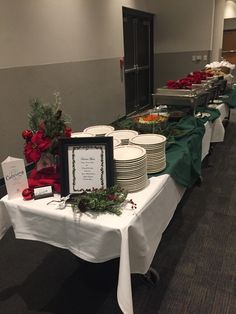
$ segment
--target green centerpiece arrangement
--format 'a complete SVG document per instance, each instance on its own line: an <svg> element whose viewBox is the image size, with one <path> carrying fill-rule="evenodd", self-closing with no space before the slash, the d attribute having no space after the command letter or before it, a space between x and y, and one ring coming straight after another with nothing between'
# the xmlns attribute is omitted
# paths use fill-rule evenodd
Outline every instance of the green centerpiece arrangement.
<svg viewBox="0 0 236 314"><path fill-rule="evenodd" d="M127 200L127 192L119 187L117 185L104 189L99 189L87 190L79 194L71 195L67 203L71 204L73 211L75 214L87 212L88 211L100 213L104 213L108 212L117 215L121 215L122 211L122 207L127 203L131 204L131 208L134 209L136 208L136 204L131 200Z"/></svg>

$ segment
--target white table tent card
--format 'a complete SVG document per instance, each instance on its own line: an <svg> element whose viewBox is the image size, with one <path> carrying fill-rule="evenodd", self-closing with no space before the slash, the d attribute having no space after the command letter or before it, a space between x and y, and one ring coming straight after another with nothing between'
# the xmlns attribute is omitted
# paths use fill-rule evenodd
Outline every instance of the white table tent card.
<svg viewBox="0 0 236 314"><path fill-rule="evenodd" d="M9 156L1 163L2 167L3 174L5 182L8 195L8 199L12 199L20 197L22 197L22 191L26 188L28 188L28 184L26 172L25 167L24 160L19 158L14 158Z"/></svg>

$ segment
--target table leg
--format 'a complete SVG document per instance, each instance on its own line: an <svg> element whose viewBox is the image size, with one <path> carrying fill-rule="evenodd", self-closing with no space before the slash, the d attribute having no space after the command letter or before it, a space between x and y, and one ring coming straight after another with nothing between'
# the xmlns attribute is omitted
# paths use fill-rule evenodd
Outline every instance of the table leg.
<svg viewBox="0 0 236 314"><path fill-rule="evenodd" d="M144 279L146 283L152 286L156 286L157 284L160 280L160 276L159 274L154 268L150 267L147 273L143 275L143 279Z"/></svg>

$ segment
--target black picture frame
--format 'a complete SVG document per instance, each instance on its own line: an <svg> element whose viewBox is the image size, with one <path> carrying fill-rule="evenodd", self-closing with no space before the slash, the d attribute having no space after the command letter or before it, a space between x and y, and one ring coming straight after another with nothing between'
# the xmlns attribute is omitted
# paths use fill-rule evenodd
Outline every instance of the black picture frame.
<svg viewBox="0 0 236 314"><path fill-rule="evenodd" d="M95 177L99 178L99 184L93 184L92 188L107 188L114 185L114 173L113 150L113 137L84 137L79 138L61 138L59 141L59 159L61 190L61 196L66 196L70 194L79 194L85 190L91 189L89 185ZM91 154L91 168L86 168L90 162L85 159L83 155ZM86 164L83 168L81 164L84 163L84 159ZM90 172L91 173L84 173L83 171ZM79 171L79 169L83 169L84 170Z"/></svg>

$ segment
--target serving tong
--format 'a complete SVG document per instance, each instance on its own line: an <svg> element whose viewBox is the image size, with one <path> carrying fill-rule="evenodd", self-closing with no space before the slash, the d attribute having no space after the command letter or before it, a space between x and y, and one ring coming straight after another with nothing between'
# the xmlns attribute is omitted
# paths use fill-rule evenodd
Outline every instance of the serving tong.
<svg viewBox="0 0 236 314"><path fill-rule="evenodd" d="M66 195L68 196L62 197L61 196L60 200L52 200L46 204L48 205L53 203L57 203L56 209L61 210L65 209L65 208L68 204L66 203L68 199L69 201L71 194Z"/></svg>

